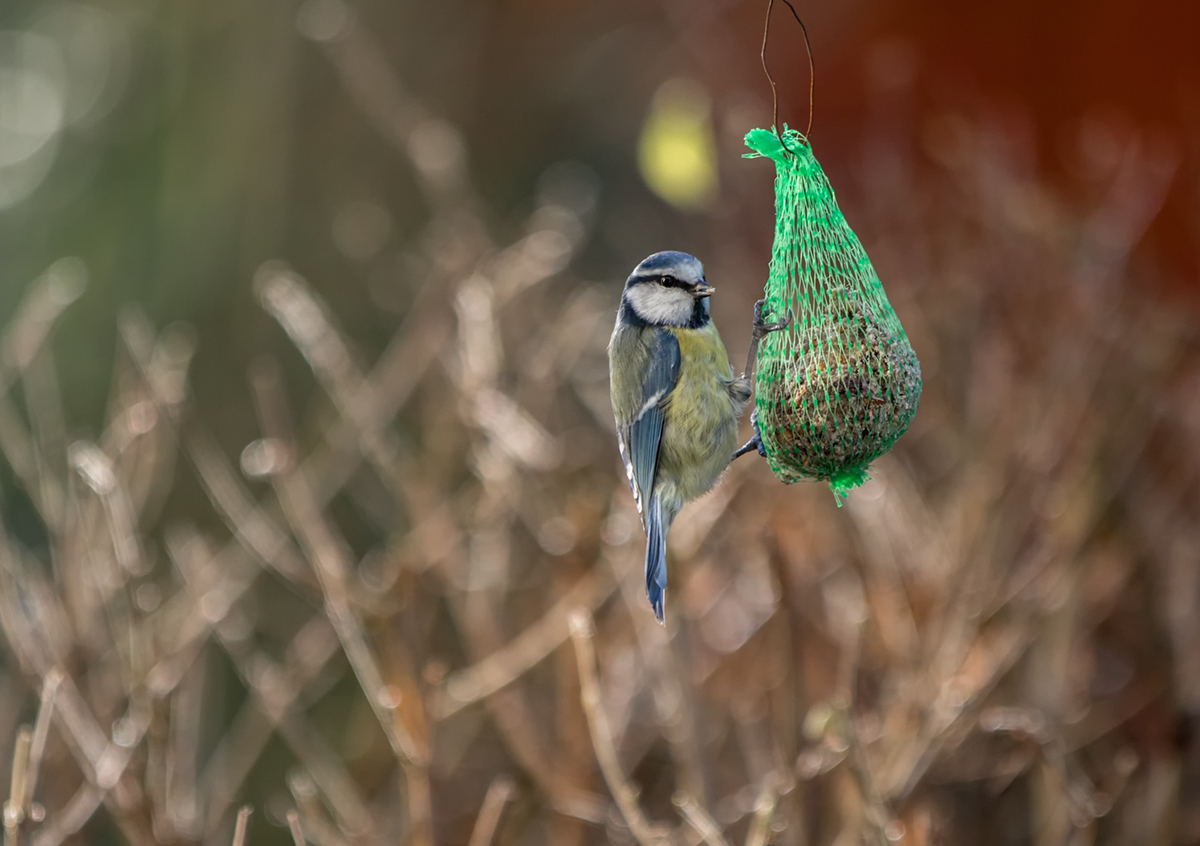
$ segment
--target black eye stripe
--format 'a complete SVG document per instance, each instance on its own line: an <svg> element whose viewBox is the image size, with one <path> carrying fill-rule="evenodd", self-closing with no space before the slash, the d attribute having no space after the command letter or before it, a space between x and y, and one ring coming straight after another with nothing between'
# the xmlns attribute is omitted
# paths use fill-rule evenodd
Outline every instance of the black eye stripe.
<svg viewBox="0 0 1200 846"><path fill-rule="evenodd" d="M666 288L677 288L689 291L695 287L696 282L685 281L669 273L655 272L651 273L641 272L630 276L626 284L630 286L645 284L654 284Z"/></svg>

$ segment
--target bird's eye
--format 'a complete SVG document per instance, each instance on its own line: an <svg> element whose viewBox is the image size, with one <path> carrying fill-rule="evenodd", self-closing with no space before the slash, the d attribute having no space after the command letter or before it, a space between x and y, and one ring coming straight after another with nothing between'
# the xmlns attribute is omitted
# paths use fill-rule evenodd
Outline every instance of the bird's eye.
<svg viewBox="0 0 1200 846"><path fill-rule="evenodd" d="M665 275L660 278L660 284L666 287L681 287L684 285L679 280L672 276L668 275Z"/></svg>

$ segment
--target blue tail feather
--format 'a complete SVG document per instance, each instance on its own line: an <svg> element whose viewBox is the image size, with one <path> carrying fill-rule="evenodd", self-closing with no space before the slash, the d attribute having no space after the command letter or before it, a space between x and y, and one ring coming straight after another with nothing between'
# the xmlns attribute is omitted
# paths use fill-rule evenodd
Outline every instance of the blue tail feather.
<svg viewBox="0 0 1200 846"><path fill-rule="evenodd" d="M647 540L645 564L645 573L647 594L658 623L664 623L664 594L667 583L667 573L665 540L669 524L664 525L662 509L658 496L653 496L647 511Z"/></svg>

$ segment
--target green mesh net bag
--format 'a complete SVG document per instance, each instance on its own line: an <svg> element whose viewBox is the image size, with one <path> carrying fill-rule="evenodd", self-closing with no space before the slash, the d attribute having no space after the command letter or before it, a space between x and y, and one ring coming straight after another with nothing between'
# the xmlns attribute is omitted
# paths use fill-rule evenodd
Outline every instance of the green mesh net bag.
<svg viewBox="0 0 1200 846"><path fill-rule="evenodd" d="M866 481L869 464L888 450L907 429L917 409L922 384L919 363L868 256L837 205L833 191L803 134L786 128L782 136L759 128L745 135L750 157L769 157L776 165L776 227L763 313L778 322L791 310L794 318L787 328L767 334L759 346L756 360L755 417L763 451L775 476L789 484L802 479L828 481L839 503L849 490Z"/></svg>

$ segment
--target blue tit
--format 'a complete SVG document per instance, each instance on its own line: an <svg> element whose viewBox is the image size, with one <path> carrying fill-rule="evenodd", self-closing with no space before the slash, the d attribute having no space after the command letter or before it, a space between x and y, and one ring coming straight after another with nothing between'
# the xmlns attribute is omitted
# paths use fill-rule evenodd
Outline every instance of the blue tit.
<svg viewBox="0 0 1200 846"><path fill-rule="evenodd" d="M749 378L735 378L724 346L710 317L709 298L715 289L706 282L701 262L687 253L669 251L654 254L641 262L627 279L609 347L610 387L621 455L646 534L645 575L648 599L660 624L664 619L664 592L667 584L666 535L683 504L708 492L729 465L737 445L738 417L752 394Z"/></svg>

